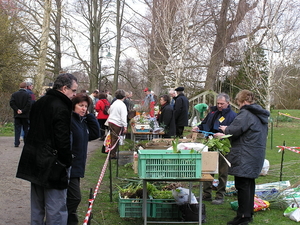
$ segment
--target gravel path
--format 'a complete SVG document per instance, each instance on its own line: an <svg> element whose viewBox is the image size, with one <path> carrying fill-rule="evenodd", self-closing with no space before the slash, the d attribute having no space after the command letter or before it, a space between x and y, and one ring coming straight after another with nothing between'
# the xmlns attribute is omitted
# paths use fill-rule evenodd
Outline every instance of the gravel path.
<svg viewBox="0 0 300 225"><path fill-rule="evenodd" d="M1 207L0 214L0 225L26 225L30 224L30 184L29 182L15 177L16 171L20 156L23 147L23 143L17 148L14 147L14 137L0 137L0 163L1 167L0 174L1 179L0 184L0 195L1 193L0 202ZM102 143L98 140L94 140L96 141L89 142L88 155L92 152L100 147Z"/></svg>

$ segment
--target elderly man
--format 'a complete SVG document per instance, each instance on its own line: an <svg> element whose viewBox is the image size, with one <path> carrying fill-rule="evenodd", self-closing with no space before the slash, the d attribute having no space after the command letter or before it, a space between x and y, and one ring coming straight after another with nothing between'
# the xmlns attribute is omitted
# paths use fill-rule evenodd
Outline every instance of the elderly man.
<svg viewBox="0 0 300 225"><path fill-rule="evenodd" d="M78 86L76 77L71 74L60 74L54 82L53 89L49 90L45 95L33 104L30 114L30 128L21 156L18 167L16 177L27 180L31 182L31 225L38 225L45 224L45 220L47 225L67 224L68 214L66 203L69 171L72 162L71 143L71 129L72 97L76 95L77 87Z"/></svg>
<svg viewBox="0 0 300 225"><path fill-rule="evenodd" d="M221 126L226 126L230 125L232 121L233 121L237 114L232 110L229 102L230 100L229 95L222 93L217 96L217 105L212 107L210 112L204 119L199 126L193 128L192 131L197 132L201 130L209 132L217 133L221 132L222 133L224 132L218 128ZM203 182L203 200L210 201L214 204L218 205L224 203L224 196L226 192L226 187L228 172L228 165L223 157L219 157L219 179L218 177L219 183L217 189L216 196L212 202L212 186L212 182Z"/></svg>
<svg viewBox="0 0 300 225"><path fill-rule="evenodd" d="M170 89L169 93L170 99L171 97L170 105L174 108L175 103L175 99L174 99L176 96L176 91L174 89Z"/></svg>

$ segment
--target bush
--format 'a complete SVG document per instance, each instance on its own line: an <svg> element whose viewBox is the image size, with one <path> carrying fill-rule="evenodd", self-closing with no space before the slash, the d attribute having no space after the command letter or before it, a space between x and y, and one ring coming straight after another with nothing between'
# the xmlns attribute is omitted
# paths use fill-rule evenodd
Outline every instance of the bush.
<svg viewBox="0 0 300 225"><path fill-rule="evenodd" d="M1 93L0 104L0 125L3 125L10 122L13 122L13 111L10 106L9 103L11 97L11 93Z"/></svg>

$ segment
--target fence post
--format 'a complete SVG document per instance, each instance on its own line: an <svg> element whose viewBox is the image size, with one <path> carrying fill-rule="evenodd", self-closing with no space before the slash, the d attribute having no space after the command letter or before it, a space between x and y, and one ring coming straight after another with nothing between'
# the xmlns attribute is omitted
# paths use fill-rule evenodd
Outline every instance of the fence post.
<svg viewBox="0 0 300 225"><path fill-rule="evenodd" d="M284 154L285 150L283 147L282 152L281 162L280 175L280 181L282 181L282 172L283 168ZM283 143L283 146L285 146L285 140Z"/></svg>

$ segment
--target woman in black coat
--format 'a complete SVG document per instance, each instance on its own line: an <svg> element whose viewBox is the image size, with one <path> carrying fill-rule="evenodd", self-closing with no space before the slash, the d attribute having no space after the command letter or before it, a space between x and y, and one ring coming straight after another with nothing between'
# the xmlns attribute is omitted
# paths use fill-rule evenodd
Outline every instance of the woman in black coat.
<svg viewBox="0 0 300 225"><path fill-rule="evenodd" d="M77 209L79 204L81 200L80 183L80 178L84 177L87 154L88 141L94 140L100 137L100 129L99 124L95 117L92 113L87 112L88 107L91 103L90 97L83 93L78 93L72 100L73 109L71 129L72 133L72 150L73 160L71 170L70 180L67 193L68 220L68 225L74 224L78 224Z"/></svg>
<svg viewBox="0 0 300 225"><path fill-rule="evenodd" d="M173 107L174 106L170 105L170 96L168 95L164 95L160 97L160 110L157 116L157 120L160 126L163 127L164 127L164 132L166 133L162 136L165 138L169 138L175 135L175 123L174 116Z"/></svg>

